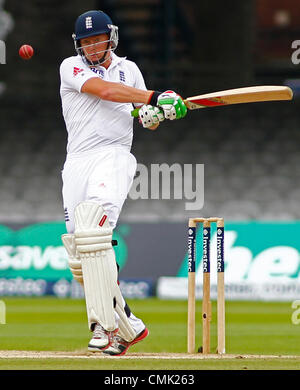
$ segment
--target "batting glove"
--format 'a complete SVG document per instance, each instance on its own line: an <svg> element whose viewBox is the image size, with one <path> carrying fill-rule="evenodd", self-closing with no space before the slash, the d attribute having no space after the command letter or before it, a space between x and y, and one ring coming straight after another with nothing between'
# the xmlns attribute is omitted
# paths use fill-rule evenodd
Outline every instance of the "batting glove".
<svg viewBox="0 0 300 390"><path fill-rule="evenodd" d="M157 106L161 107L164 113L164 117L171 120L178 119L185 117L187 113L187 109L184 103L182 98L178 94L173 91L167 91L165 92L160 94L157 98Z"/></svg>
<svg viewBox="0 0 300 390"><path fill-rule="evenodd" d="M151 105L143 105L139 110L139 118L144 128L148 128L153 126L164 120L164 114L162 110L157 107L155 107Z"/></svg>

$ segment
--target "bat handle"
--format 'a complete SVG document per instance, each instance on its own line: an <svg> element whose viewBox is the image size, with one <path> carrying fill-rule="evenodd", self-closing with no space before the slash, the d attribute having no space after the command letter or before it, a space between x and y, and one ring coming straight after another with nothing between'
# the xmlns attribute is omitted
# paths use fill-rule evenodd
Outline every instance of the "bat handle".
<svg viewBox="0 0 300 390"><path fill-rule="evenodd" d="M131 116L137 118L139 117L139 112L140 108L135 108L135 109L131 111ZM184 104L187 106L188 101L186 100L184 100Z"/></svg>
<svg viewBox="0 0 300 390"><path fill-rule="evenodd" d="M135 108L135 109L131 111L131 116L137 118L139 117L139 108Z"/></svg>

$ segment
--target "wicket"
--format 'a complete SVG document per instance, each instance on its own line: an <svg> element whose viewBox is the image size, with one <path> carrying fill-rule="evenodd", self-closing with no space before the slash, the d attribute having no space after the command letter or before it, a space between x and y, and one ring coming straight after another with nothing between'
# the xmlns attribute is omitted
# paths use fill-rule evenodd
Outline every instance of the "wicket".
<svg viewBox="0 0 300 390"><path fill-rule="evenodd" d="M202 335L203 333L202 350L203 354L210 354L210 330L211 312L210 289L210 259L211 223L216 223L217 229L217 340L217 354L225 354L225 302L224 269L224 218L212 217L209 218L190 218L188 226L188 325L187 344L188 353L195 353L195 314L196 296L195 291L196 251L196 229L197 223L203 223L203 289L202 312Z"/></svg>

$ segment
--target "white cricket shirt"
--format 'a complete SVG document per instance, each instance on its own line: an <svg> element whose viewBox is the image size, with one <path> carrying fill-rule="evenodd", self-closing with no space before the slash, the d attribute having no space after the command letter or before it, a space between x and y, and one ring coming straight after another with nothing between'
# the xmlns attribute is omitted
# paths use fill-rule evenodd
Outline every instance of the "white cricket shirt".
<svg viewBox="0 0 300 390"><path fill-rule="evenodd" d="M132 103L119 103L103 100L93 95L85 93L81 93L81 88L86 81L93 77L99 77L106 81L121 83L130 86L140 89L146 90L146 88L143 77L139 69L135 63L112 53L112 62L108 69L101 66L89 67L84 63L79 55L67 58L60 64L60 74L61 82L60 93L62 104L62 110L68 134L67 154L79 153L97 149L107 145L119 145L124 146L130 150L132 144L133 132L133 118L130 114L133 108Z"/></svg>

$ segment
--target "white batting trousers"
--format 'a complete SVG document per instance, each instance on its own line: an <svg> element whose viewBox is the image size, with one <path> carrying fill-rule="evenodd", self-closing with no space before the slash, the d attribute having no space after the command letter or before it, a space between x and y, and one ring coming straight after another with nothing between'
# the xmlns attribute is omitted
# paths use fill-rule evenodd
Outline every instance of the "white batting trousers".
<svg viewBox="0 0 300 390"><path fill-rule="evenodd" d="M66 159L62 173L63 187L62 192L67 232L72 235L75 229L74 218L75 207L82 201L90 201L99 202L108 215L109 222L111 227L115 229L123 204L126 199L133 181L137 165L135 158L126 147L108 146L95 151L78 154L69 154ZM131 312L129 320L136 333L140 333L145 327L144 323ZM124 306L126 301L123 301Z"/></svg>
<svg viewBox="0 0 300 390"><path fill-rule="evenodd" d="M63 186L62 190L63 202L65 214L66 226L68 233L74 233L74 211L77 205L83 201L90 201L99 202L107 213L110 225L113 229L116 225L124 202L127 197L134 178L137 165L135 157L130 152L127 148L119 146L106 146L98 150L79 154L69 154L65 162L62 173Z"/></svg>

